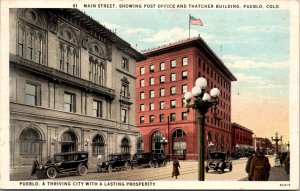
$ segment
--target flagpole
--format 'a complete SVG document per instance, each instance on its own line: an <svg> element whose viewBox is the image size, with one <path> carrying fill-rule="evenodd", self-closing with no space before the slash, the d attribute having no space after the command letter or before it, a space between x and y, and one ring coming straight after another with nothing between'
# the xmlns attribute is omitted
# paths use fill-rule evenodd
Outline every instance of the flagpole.
<svg viewBox="0 0 300 191"><path fill-rule="evenodd" d="M189 13L189 39L190 37L190 21L191 15Z"/></svg>

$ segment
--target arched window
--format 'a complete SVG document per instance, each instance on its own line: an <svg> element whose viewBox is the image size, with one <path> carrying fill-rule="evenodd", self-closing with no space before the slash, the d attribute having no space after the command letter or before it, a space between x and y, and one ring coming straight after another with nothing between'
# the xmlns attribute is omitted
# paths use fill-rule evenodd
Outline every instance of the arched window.
<svg viewBox="0 0 300 191"><path fill-rule="evenodd" d="M39 36L36 42L36 62L41 64L42 62L42 49L43 43L42 36Z"/></svg>
<svg viewBox="0 0 300 191"><path fill-rule="evenodd" d="M24 48L25 40L25 32L23 28L21 27L19 28L18 41L18 55L21 57L23 57Z"/></svg>
<svg viewBox="0 0 300 191"><path fill-rule="evenodd" d="M99 69L99 84L104 85L104 76L105 72L104 67L104 65L101 61Z"/></svg>
<svg viewBox="0 0 300 191"><path fill-rule="evenodd" d="M152 135L151 139L152 145L151 143L152 147L152 149L151 147L152 152L157 153L163 153L163 146L160 141L162 138L163 137L160 131L155 131Z"/></svg>
<svg viewBox="0 0 300 191"><path fill-rule="evenodd" d="M33 36L32 32L28 32L27 37L27 59L32 60L33 60L33 48L34 34Z"/></svg>
<svg viewBox="0 0 300 191"><path fill-rule="evenodd" d="M175 154L185 154L186 152L186 136L185 132L181 129L178 129L174 131L172 135L173 145L173 149L172 153Z"/></svg>
<svg viewBox="0 0 300 191"><path fill-rule="evenodd" d="M75 151L77 150L76 145L77 147L76 143L77 139L75 133L74 133L70 131L66 132L65 132L62 137L61 142L61 152L68 152Z"/></svg>
<svg viewBox="0 0 300 191"><path fill-rule="evenodd" d="M140 133L139 132L137 139L137 153L143 152L144 148L144 144L143 135Z"/></svg>
<svg viewBox="0 0 300 191"><path fill-rule="evenodd" d="M92 153L95 154L99 154L104 155L105 151L105 143L103 137L101 135L97 135L93 138L92 143Z"/></svg>
<svg viewBox="0 0 300 191"><path fill-rule="evenodd" d="M37 155L40 153L39 142L40 140L41 142L41 138L37 130L36 130L32 128L28 128L24 130L23 130L20 135L19 140L20 138L20 154L23 155Z"/></svg>
<svg viewBox="0 0 300 191"><path fill-rule="evenodd" d="M130 153L130 143L128 139L127 138L123 138L121 142L121 153Z"/></svg>

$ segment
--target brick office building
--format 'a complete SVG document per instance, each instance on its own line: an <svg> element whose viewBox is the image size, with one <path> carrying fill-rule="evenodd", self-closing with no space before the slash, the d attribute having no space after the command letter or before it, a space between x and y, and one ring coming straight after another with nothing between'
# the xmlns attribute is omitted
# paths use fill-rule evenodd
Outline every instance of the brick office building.
<svg viewBox="0 0 300 191"><path fill-rule="evenodd" d="M10 35L9 59L10 73L10 162L11 168L29 165L31 166L34 157L38 157L39 162L44 164L49 157L58 152L77 151L89 151L89 162L91 166L97 164L100 154L104 160L110 153L123 152L132 154L136 152L136 144L139 132L135 125L135 70L136 60L140 60L145 58L142 54L131 48L129 44L84 13L75 9L9 9Z"/></svg>
<svg viewBox="0 0 300 191"><path fill-rule="evenodd" d="M234 153L239 152L242 154L248 150L254 150L253 145L253 140L252 135L254 134L253 131L243 126L236 123L232 123L232 150Z"/></svg>
<svg viewBox="0 0 300 191"><path fill-rule="evenodd" d="M143 52L147 59L137 63L136 70L136 124L143 136L143 148L140 150L157 152L159 153L164 152L172 156L185 157L189 159L198 159L198 130L197 113L192 109L188 114L184 102L184 96L185 92L190 91L194 85L195 81L198 77L203 77L207 79L208 84L207 91L217 86L221 91L219 102L216 110L212 109L207 113L205 135L205 144L206 152L209 150L221 150L231 152L231 95L231 81L237 80L234 76L223 63L200 37L196 37ZM160 141L164 136L168 142L164 148ZM212 147L208 148L208 142L211 142Z"/></svg>

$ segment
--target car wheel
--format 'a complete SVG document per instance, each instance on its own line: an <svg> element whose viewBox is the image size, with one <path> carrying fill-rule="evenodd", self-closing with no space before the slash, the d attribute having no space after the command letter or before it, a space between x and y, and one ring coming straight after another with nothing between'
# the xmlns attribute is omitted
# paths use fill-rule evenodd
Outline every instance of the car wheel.
<svg viewBox="0 0 300 191"><path fill-rule="evenodd" d="M125 164L126 170L131 170L131 166L127 161Z"/></svg>
<svg viewBox="0 0 300 191"><path fill-rule="evenodd" d="M57 174L57 170L53 167L49 167L46 172L48 178L52 178L50 179L56 178Z"/></svg>
<svg viewBox="0 0 300 191"><path fill-rule="evenodd" d="M153 161L150 161L149 164L150 168L154 168L154 166L155 166Z"/></svg>
<svg viewBox="0 0 300 191"><path fill-rule="evenodd" d="M108 172L111 173L112 173L112 165L109 165L108 168Z"/></svg>
<svg viewBox="0 0 300 191"><path fill-rule="evenodd" d="M79 175L82 176L87 174L87 167L86 166L81 164L80 166L79 164L78 171Z"/></svg>
<svg viewBox="0 0 300 191"><path fill-rule="evenodd" d="M158 168L159 166L158 162L155 162L154 164L154 168Z"/></svg>

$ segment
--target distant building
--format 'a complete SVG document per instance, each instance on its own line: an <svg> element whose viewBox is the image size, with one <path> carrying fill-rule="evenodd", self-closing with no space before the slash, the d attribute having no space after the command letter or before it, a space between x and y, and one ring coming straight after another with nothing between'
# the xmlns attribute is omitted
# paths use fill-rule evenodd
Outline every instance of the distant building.
<svg viewBox="0 0 300 191"><path fill-rule="evenodd" d="M273 146L270 140L267 138L258 137L254 136L253 139L253 146L256 150L257 149L263 150L266 154L273 154L275 151L275 147L277 146Z"/></svg>
<svg viewBox="0 0 300 191"><path fill-rule="evenodd" d="M197 114L192 108L188 114L184 101L184 94L192 89L197 78L202 77L206 78L208 83L206 92L215 87L220 89L221 93L217 107L212 109L207 113L205 131L205 153L209 150L218 150L231 152L231 81L236 81L235 77L203 40L199 37L185 40L156 48L143 52L147 59L137 63L136 70L136 123L143 136L143 147L139 150L152 151L158 153L164 152L174 157L193 159L198 159L198 129ZM161 141L164 136L168 142L164 148ZM209 142L211 146L208 148Z"/></svg>
<svg viewBox="0 0 300 191"><path fill-rule="evenodd" d="M248 150L256 150L253 148L253 144L252 135L254 134L253 131L243 126L236 123L232 123L232 150L236 152L240 152L242 154Z"/></svg>
<svg viewBox="0 0 300 191"><path fill-rule="evenodd" d="M136 62L144 59L143 55L135 50L126 42L93 19L76 9L10 9L9 13L10 35L9 55L10 79L10 162L11 168L32 164L34 157L38 157L39 162L43 164L55 153L73 151L89 151L89 163L93 166L98 162L99 158L106 159L110 153L120 152L132 154L136 152L136 144L139 132L135 124L135 68Z"/></svg>

